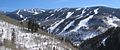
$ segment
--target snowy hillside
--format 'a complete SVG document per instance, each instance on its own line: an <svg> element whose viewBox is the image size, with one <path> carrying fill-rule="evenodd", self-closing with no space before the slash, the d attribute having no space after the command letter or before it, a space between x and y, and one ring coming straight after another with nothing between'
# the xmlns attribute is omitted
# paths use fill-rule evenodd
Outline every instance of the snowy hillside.
<svg viewBox="0 0 120 50"><path fill-rule="evenodd" d="M67 46L66 46L56 39L53 38L49 36L43 35L39 33L33 33L33 34L30 32L26 30L26 29L25 27L23 31L23 28L10 24L4 21L0 20L0 50L55 50L53 49L62 50L68 50L66 49L71 50L71 48L70 48Z"/></svg>

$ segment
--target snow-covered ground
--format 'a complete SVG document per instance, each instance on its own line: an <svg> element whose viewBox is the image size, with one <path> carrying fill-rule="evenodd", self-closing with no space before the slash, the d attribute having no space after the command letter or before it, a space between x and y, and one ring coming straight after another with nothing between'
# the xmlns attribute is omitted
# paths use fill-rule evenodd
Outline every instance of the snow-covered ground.
<svg viewBox="0 0 120 50"><path fill-rule="evenodd" d="M71 50L70 48L64 45L59 41L58 40L53 38L49 36L44 35L37 33L33 33L33 34L30 32L26 30L26 27L25 30L22 30L22 28L8 23L1 20L0 21L0 50L14 50L18 49L16 50L68 50L66 49ZM10 46L8 45L7 47L7 43L10 43L8 44L12 43L11 44ZM14 44L13 48L11 47L14 43L15 45ZM12 49L14 48L16 48L16 49ZM8 42L9 41L11 42Z"/></svg>

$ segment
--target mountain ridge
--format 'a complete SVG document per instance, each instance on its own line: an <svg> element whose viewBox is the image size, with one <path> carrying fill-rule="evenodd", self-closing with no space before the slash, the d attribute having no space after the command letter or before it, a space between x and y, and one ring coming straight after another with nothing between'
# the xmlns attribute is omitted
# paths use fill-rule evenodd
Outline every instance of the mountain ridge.
<svg viewBox="0 0 120 50"><path fill-rule="evenodd" d="M69 37L69 40L73 43L80 43L84 40L86 40L94 37L105 32L108 29L112 27L118 27L120 26L119 22L120 24L120 13L119 15L120 9L112 8L101 6L97 6L93 7L79 8L69 8L53 9L41 11L38 13L34 13L38 11L32 11L31 9L31 12L25 11L21 11L19 10L15 12L12 12L5 15L12 17L10 18L16 19L20 21L28 21L32 18L34 18L38 24L42 26L43 28L44 26L44 30L51 34L67 38Z"/></svg>

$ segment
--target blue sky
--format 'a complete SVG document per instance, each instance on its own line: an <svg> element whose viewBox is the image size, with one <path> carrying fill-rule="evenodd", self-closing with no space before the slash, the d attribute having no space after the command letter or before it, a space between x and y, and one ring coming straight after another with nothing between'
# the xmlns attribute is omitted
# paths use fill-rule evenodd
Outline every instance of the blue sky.
<svg viewBox="0 0 120 50"><path fill-rule="evenodd" d="M110 7L120 8L120 0L0 0L0 10L7 11L13 11L18 9L31 8L40 8L47 9L56 8L71 7L84 7L88 6L86 7L93 6L101 6L102 5Z"/></svg>

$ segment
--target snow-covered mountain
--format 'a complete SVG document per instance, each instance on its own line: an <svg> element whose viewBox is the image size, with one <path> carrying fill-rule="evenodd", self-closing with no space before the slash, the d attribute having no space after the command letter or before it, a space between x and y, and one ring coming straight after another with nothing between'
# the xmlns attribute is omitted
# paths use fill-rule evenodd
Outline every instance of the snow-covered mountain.
<svg viewBox="0 0 120 50"><path fill-rule="evenodd" d="M68 39L73 43L79 43L79 44L83 41L94 37L104 32L109 28L114 27L119 27L120 25L120 9L115 8L111 8L102 6L97 6L93 7L79 8L67 8L51 9L23 9L17 10L13 12L7 13L6 15L11 17L12 18L19 20L25 21L28 20L33 17L36 19L39 24L47 28L44 29L49 32L51 34L60 36Z"/></svg>
<svg viewBox="0 0 120 50"><path fill-rule="evenodd" d="M7 12L9 13L5 13L12 18L19 20L26 20L28 18L33 17L31 16L39 14L46 11L43 9L33 8L35 9L20 9L13 12ZM14 16L15 16L15 17L14 18Z"/></svg>

